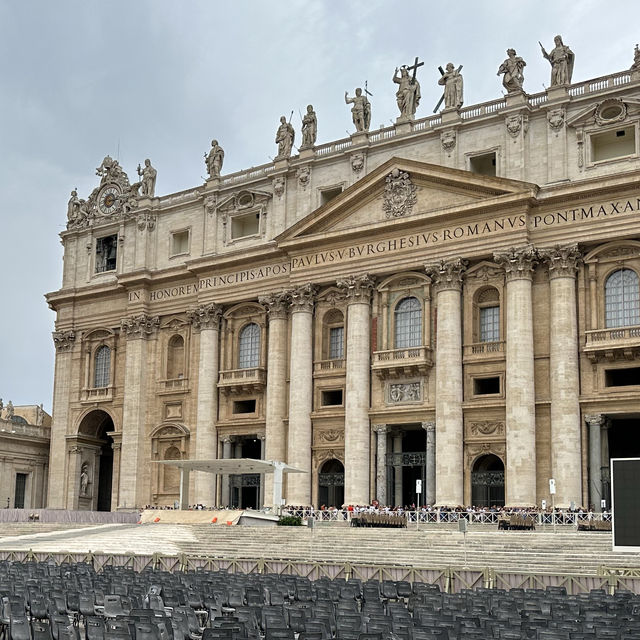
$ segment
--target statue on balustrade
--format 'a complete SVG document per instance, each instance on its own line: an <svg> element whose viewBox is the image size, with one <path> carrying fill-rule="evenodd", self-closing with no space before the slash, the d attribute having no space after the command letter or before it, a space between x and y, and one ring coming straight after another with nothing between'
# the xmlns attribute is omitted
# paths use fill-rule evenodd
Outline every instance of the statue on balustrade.
<svg viewBox="0 0 640 640"><path fill-rule="evenodd" d="M302 117L302 145L299 149L312 148L316 141L317 135L317 117L312 105L308 105L306 114Z"/></svg>
<svg viewBox="0 0 640 640"><path fill-rule="evenodd" d="M561 36L557 35L554 39L554 49L549 53L544 49L543 45L539 42L542 52L543 57L547 59L552 66L550 87L571 83L575 56L569 47L564 45Z"/></svg>
<svg viewBox="0 0 640 640"><path fill-rule="evenodd" d="M290 157L295 137L295 132L293 127L290 122L287 122L285 115L280 117L280 125L277 131L275 141L278 145L278 154L275 160L286 159Z"/></svg>
<svg viewBox="0 0 640 640"><path fill-rule="evenodd" d="M463 103L463 79L458 68L456 70L451 62L446 65L446 69L442 75L438 80L438 84L444 87L444 99L445 109L457 109L461 107Z"/></svg>
<svg viewBox="0 0 640 640"><path fill-rule="evenodd" d="M224 151L220 145L219 145L217 140L212 140L210 153L205 154L205 161L210 178L219 178L222 167L224 158Z"/></svg>
<svg viewBox="0 0 640 640"><path fill-rule="evenodd" d="M369 130L371 118L371 106L369 100L363 93L362 88L356 88L354 97L348 97L348 92L345 91L345 104L354 104L351 110L354 126L356 127L356 131L360 132Z"/></svg>
<svg viewBox="0 0 640 640"><path fill-rule="evenodd" d="M523 71L526 64L522 57L516 55L515 49L511 48L507 50L507 57L498 69L497 75L503 75L502 81L504 88L510 93L523 91L524 76Z"/></svg>

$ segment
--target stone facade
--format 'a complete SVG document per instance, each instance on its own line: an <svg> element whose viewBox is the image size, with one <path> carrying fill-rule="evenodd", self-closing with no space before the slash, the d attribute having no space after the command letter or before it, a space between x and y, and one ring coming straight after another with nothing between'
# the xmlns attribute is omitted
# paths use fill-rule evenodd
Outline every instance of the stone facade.
<svg viewBox="0 0 640 640"><path fill-rule="evenodd" d="M345 140L310 146L301 153L243 172L219 176L219 166L203 186L159 197L139 194L115 161L104 158L101 183L86 202L72 196L68 229L61 234L65 255L62 287L46 297L56 314L56 362L48 507L116 510L175 503L179 494L179 474L156 460L254 457L283 460L308 472L289 476L284 493L289 504L414 503L414 480L423 479L422 503L535 505L550 499L548 478L556 478L556 505L599 503L608 496L608 459L619 451L640 456L637 416L640 412L640 318L638 311L640 188L640 78L627 71L580 84L555 86L536 96L516 91L494 102L447 110L423 119L407 118L379 131L360 130ZM192 473L193 502L255 506L271 503L270 489L260 476L215 477Z"/></svg>

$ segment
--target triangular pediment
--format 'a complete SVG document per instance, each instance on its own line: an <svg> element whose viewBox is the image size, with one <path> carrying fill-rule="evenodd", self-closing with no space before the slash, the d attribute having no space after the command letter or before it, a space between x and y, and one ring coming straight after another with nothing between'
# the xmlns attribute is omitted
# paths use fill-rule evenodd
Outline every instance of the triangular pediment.
<svg viewBox="0 0 640 640"><path fill-rule="evenodd" d="M469 172L411 160L392 158L357 182L326 204L306 216L276 238L278 244L283 245L320 236L341 236L355 234L388 226L400 227L421 224L426 220L484 207L498 208L516 199L535 196L538 187L533 184L502 178L483 176Z"/></svg>

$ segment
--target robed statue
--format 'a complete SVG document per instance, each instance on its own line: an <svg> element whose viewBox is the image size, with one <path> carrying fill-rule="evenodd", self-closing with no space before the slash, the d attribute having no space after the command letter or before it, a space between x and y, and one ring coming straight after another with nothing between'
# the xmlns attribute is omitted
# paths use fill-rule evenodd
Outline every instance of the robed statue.
<svg viewBox="0 0 640 640"><path fill-rule="evenodd" d="M570 84L573 72L575 56L569 47L564 45L561 36L557 35L554 39L554 49L548 53L544 48L541 43L539 43L542 51L543 57L547 59L552 66L550 86Z"/></svg>

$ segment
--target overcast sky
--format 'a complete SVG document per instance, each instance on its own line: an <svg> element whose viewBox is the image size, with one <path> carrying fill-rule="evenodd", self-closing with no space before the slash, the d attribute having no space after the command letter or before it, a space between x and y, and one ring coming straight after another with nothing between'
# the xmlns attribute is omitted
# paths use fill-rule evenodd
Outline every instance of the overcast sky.
<svg viewBox="0 0 640 640"><path fill-rule="evenodd" d="M0 218L1 310L0 397L15 404L40 404L51 410L54 369L53 316L42 294L60 288L62 256L58 235L66 226L66 205L72 187L85 199L98 182L95 169L107 153L118 159L133 182L136 165L148 157L158 171L156 196L200 185L205 174L203 156L215 136L226 151L223 174L266 163L276 152L274 137L280 115L294 112L293 123L300 141L300 110L313 103L318 117L318 144L344 137L353 127L344 94L367 81L372 94L372 129L388 124L398 116L391 79L395 67L412 62L416 55L426 62L418 73L423 95L416 117L429 116L440 96L438 64L463 64L465 106L500 97L503 88L496 72L510 46L526 60L525 91L536 93L549 83L550 65L540 56L539 39L549 51L558 32L576 55L574 83L629 68L635 43L640 39L640 4L636 1L531 1L383 2L378 0L268 1L83 0L0 0Z"/></svg>

